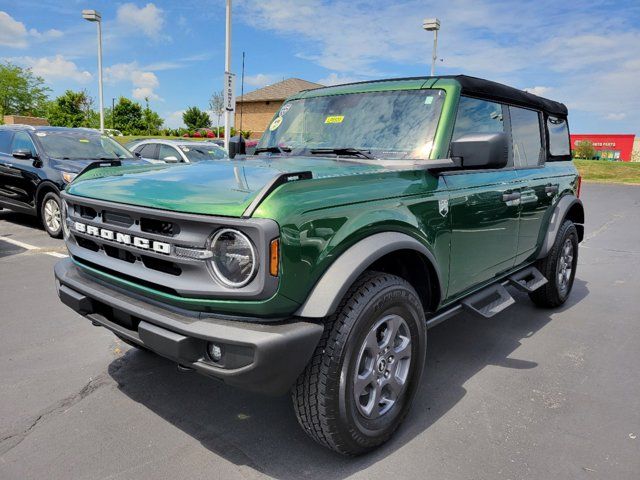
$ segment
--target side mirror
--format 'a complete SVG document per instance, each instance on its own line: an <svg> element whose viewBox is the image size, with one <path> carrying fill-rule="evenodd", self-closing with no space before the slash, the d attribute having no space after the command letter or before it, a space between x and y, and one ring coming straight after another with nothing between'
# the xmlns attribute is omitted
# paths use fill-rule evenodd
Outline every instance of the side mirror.
<svg viewBox="0 0 640 480"><path fill-rule="evenodd" d="M485 168L489 169L496 168L503 168L508 163L508 145L506 133L483 133L481 134L468 134L461 137L455 141L451 142L451 159L458 159L459 164L464 168Z"/></svg>
<svg viewBox="0 0 640 480"><path fill-rule="evenodd" d="M141 156L140 152L133 152L135 157L140 158L142 158L142 154Z"/></svg>
<svg viewBox="0 0 640 480"><path fill-rule="evenodd" d="M29 159L33 158L32 152L28 149L17 149L12 152L12 156L19 159Z"/></svg>
<svg viewBox="0 0 640 480"><path fill-rule="evenodd" d="M246 146L245 141L241 134L229 139L229 158L233 159L237 155L242 155L246 154Z"/></svg>
<svg viewBox="0 0 640 480"><path fill-rule="evenodd" d="M162 159L163 160L168 163L178 163L179 161L179 159L175 156L171 155L173 156L169 156Z"/></svg>

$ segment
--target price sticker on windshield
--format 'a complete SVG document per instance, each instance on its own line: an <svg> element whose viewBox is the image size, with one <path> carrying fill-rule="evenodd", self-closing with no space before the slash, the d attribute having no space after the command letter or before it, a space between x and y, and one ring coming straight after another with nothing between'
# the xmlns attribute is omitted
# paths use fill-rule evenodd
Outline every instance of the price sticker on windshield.
<svg viewBox="0 0 640 480"><path fill-rule="evenodd" d="M79 142L84 143L89 143L91 142L87 139L79 139Z"/></svg>
<svg viewBox="0 0 640 480"><path fill-rule="evenodd" d="M278 116L277 118L273 120L273 121L270 125L269 130L271 131L275 131L281 124L283 120L281 116Z"/></svg>
<svg viewBox="0 0 640 480"><path fill-rule="evenodd" d="M344 116L340 115L337 115L333 116L327 116L324 123L327 124L335 124L342 123L344 119Z"/></svg>

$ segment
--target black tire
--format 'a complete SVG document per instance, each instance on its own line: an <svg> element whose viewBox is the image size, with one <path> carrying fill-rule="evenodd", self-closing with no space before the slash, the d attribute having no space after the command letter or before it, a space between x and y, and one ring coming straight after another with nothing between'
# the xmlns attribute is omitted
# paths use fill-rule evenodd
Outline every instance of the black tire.
<svg viewBox="0 0 640 480"><path fill-rule="evenodd" d="M421 302L413 287L405 280L394 275L376 272L365 272L348 291L335 314L327 318L324 332L312 358L292 389L292 398L297 419L307 434L320 444L344 455L358 455L373 449L389 440L406 415L421 379L426 357L426 322ZM372 392L369 403L375 411L368 419L361 411L363 395L356 397L355 390L361 364L369 361L367 339L391 345L385 364L384 358L371 355L370 366L364 375L373 379L364 388ZM398 328L392 328L384 323L388 319L400 322ZM390 381L389 371L377 370L383 364L394 372ZM397 376L404 376L402 387L398 387ZM401 350L396 360L391 357L393 353ZM385 393L394 396L392 400L384 397ZM400 355L410 355L408 361ZM386 402L385 407L379 407L382 401ZM396 344L398 338L402 343Z"/></svg>
<svg viewBox="0 0 640 480"><path fill-rule="evenodd" d="M54 238L61 238L63 233L62 228L62 224L61 211L62 211L60 198L58 194L53 192L48 192L44 197L40 205L40 216L43 227L50 236ZM54 217L57 213L57 221L51 218L52 214ZM54 208L54 212L49 210L50 207Z"/></svg>
<svg viewBox="0 0 640 480"><path fill-rule="evenodd" d="M549 282L545 285L528 295L536 305L547 308L554 308L564 304L571 291L575 276L578 257L578 234L574 223L566 219L560 228L553 246L546 257L538 261L536 266ZM571 249L571 258L567 262L566 250ZM563 265L567 266L563 275ZM569 272L565 271L570 268Z"/></svg>

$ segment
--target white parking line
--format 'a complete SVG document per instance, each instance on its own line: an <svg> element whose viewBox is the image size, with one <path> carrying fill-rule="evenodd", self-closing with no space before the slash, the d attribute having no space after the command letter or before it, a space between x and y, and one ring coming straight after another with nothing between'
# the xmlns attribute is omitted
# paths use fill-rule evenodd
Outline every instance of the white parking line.
<svg viewBox="0 0 640 480"><path fill-rule="evenodd" d="M0 240L5 241L8 243L30 251L40 251L37 253L42 253L48 255L58 258L67 258L68 255L61 253L53 251L42 251L42 248L25 243L18 240L12 239L4 236L0 236Z"/></svg>

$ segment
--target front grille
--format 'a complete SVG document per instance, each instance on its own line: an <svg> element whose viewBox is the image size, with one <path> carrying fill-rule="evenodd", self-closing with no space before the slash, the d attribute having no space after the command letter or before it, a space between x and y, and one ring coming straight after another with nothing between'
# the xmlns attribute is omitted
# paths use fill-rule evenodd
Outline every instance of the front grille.
<svg viewBox="0 0 640 480"><path fill-rule="evenodd" d="M83 264L144 287L182 297L217 299L266 299L276 293L279 278L271 276L267 270L269 263L268 245L270 241L279 236L279 229L276 221L265 219L244 219L179 213L73 196L65 192L62 196L67 206L67 222L70 227L67 245L71 255ZM205 250L210 237L220 228L237 228L247 235L255 245L258 258L258 272L250 284L238 289L229 288L216 279L207 259L202 257L181 255L179 252Z"/></svg>

